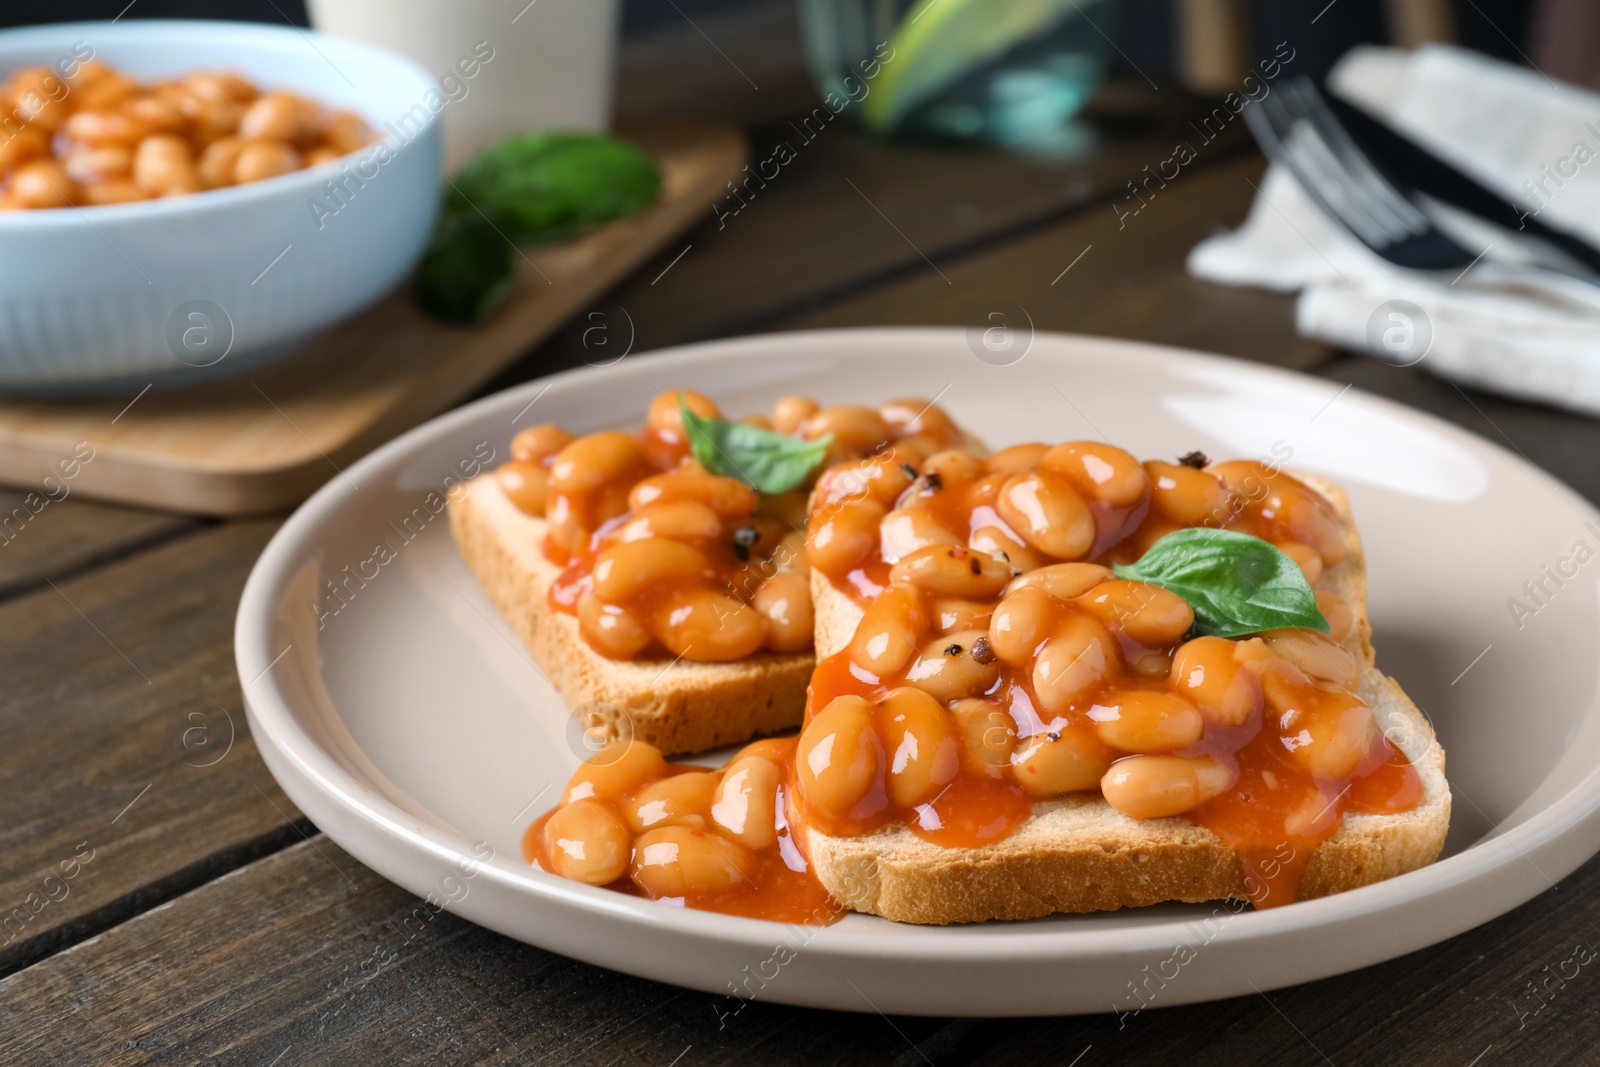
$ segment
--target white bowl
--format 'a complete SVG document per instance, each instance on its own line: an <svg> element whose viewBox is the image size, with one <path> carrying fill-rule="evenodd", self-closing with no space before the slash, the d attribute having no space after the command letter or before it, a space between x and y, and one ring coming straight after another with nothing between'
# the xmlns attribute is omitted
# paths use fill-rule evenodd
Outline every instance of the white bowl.
<svg viewBox="0 0 1600 1067"><path fill-rule="evenodd" d="M428 74L410 61L374 48L292 28L221 22L152 20L43 26L0 33L0 74L25 65L54 65L76 48L142 81L210 68L236 71L263 89L288 89L323 104L356 111L382 136L383 164L376 145L340 160L260 182L178 198L111 206L0 213L0 390L99 390L173 384L230 374L290 353L306 337L370 304L404 277L429 239L440 199L441 139L438 117L423 101L437 90ZM328 192L333 180L345 183L343 207ZM403 132L393 124L409 111L417 118Z"/></svg>

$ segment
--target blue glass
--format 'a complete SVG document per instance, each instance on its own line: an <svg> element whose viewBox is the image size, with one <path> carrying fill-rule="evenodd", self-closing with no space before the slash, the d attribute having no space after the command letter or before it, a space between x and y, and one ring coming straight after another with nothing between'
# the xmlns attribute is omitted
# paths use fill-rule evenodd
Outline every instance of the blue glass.
<svg viewBox="0 0 1600 1067"><path fill-rule="evenodd" d="M1114 0L798 0L808 60L820 89L858 123L880 134L1017 144L1049 138L1083 107L1104 73Z"/></svg>

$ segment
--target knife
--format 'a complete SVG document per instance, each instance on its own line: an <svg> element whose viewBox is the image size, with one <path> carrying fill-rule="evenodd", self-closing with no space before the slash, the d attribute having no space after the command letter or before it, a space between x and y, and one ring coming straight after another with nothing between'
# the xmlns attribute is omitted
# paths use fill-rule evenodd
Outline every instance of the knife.
<svg viewBox="0 0 1600 1067"><path fill-rule="evenodd" d="M1541 238L1592 270L1600 272L1600 249L1583 239L1541 221L1521 205L1500 195L1375 117L1327 92L1323 95L1354 142L1389 176L1416 190L1500 226Z"/></svg>

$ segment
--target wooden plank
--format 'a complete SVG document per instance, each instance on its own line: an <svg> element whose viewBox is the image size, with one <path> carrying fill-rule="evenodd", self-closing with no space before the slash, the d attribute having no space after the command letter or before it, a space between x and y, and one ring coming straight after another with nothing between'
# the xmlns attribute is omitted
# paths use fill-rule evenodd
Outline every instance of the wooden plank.
<svg viewBox="0 0 1600 1067"><path fill-rule="evenodd" d="M1147 981L1146 1009L1133 1014L1010 1023L973 1062L984 1067L1065 1062L1088 1045L1094 1050L1083 1063L1180 1063L1193 1067L1231 1067L1240 1063L1369 1065L1418 1064L1482 1065L1591 1063L1600 1038L1599 994L1592 981L1600 959L1600 860L1593 860L1540 897L1476 930L1388 963L1316 983L1209 1004L1165 1008L1160 978ZM1147 962L1152 971L1173 975L1165 991L1174 994L1185 978L1165 953Z"/></svg>
<svg viewBox="0 0 1600 1067"><path fill-rule="evenodd" d="M215 527L0 605L0 674L6 682L0 704L4 786L0 796L0 974L193 886L240 862L300 837L290 824L299 814L270 778L246 727L232 653L232 620L245 575L275 526L257 521Z"/></svg>
<svg viewBox="0 0 1600 1067"><path fill-rule="evenodd" d="M27 490L0 490L0 600L44 584L48 580L60 580L80 570L121 556L195 528L195 521L154 512L90 503L73 495L72 480L64 480L53 467L39 470L39 482Z"/></svg>
<svg viewBox="0 0 1600 1067"><path fill-rule="evenodd" d="M1264 291L1214 285L1188 276L1184 264L1189 249L1218 227L1237 225L1247 210L1264 164L1257 158L1247 158L1179 177L1134 216L1121 216L1109 206L1095 209L1000 248L915 271L903 280L777 324L787 329L892 324L969 326L985 322L988 312L1007 306L1022 308L1036 329L1100 334L1201 349L1298 368L1316 365L1330 356L1327 346L1298 337L1293 325L1293 297Z"/></svg>
<svg viewBox="0 0 1600 1067"><path fill-rule="evenodd" d="M263 1064L447 1062L453 1064L579 1062L675 1065L739 1063L805 1064L859 1062L920 1065L948 1039L937 1020L810 1012L681 990L578 963L501 937L431 907L368 870L320 835L245 868L0 982L0 1047L9 1061L48 1065L108 1060L127 1049L149 1065L211 1061Z"/></svg>
<svg viewBox="0 0 1600 1067"><path fill-rule="evenodd" d="M743 135L725 126L657 123L636 136L661 162L663 195L650 209L564 244L529 250L519 256L517 281L508 305L481 328L450 327L427 317L406 285L355 318L324 331L288 360L253 373L203 386L91 400L0 400L0 479L25 483L79 441L91 442L97 458L83 467L74 487L83 495L205 514L256 514L292 505L334 474L338 467L458 399L548 335L689 224L744 160Z"/></svg>
<svg viewBox="0 0 1600 1067"><path fill-rule="evenodd" d="M1121 83L1104 91L1078 131L1082 144L1051 155L878 141L854 129L844 117L825 121L817 114L760 128L751 133L752 180L704 209L706 223L668 247L607 299L627 310L635 331L635 351L748 331L851 296L888 275L930 273L929 259L943 269L963 255L1015 239L1107 200L1126 198L1125 212L1139 206L1129 183L1147 180L1184 140L1197 152L1181 180L1247 148L1249 136L1237 118L1209 141L1190 122L1210 106L1171 88L1160 93ZM498 380L508 382L582 363L582 356L557 339ZM1113 217L1110 206L1091 210Z"/></svg>

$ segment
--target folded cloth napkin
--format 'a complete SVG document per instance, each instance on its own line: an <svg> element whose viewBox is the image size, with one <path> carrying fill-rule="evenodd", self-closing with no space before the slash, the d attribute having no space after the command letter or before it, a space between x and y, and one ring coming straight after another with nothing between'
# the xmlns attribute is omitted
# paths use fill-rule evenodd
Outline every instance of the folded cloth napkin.
<svg viewBox="0 0 1600 1067"><path fill-rule="evenodd" d="M1211 237L1192 250L1187 264L1192 274L1216 282L1300 292L1295 314L1300 333L1403 365L1418 363L1443 376L1495 391L1600 415L1600 287L1529 284L1516 265L1554 262L1552 251L1508 229L1498 228L1441 204L1429 205L1436 222L1466 247L1487 249L1482 259L1457 277L1393 268L1323 215L1287 171L1271 166L1245 223L1236 230ZM1426 46L1413 53L1363 46L1344 57L1329 76L1329 87L1539 218L1600 246L1600 94L1552 83L1540 74L1448 46Z"/></svg>

